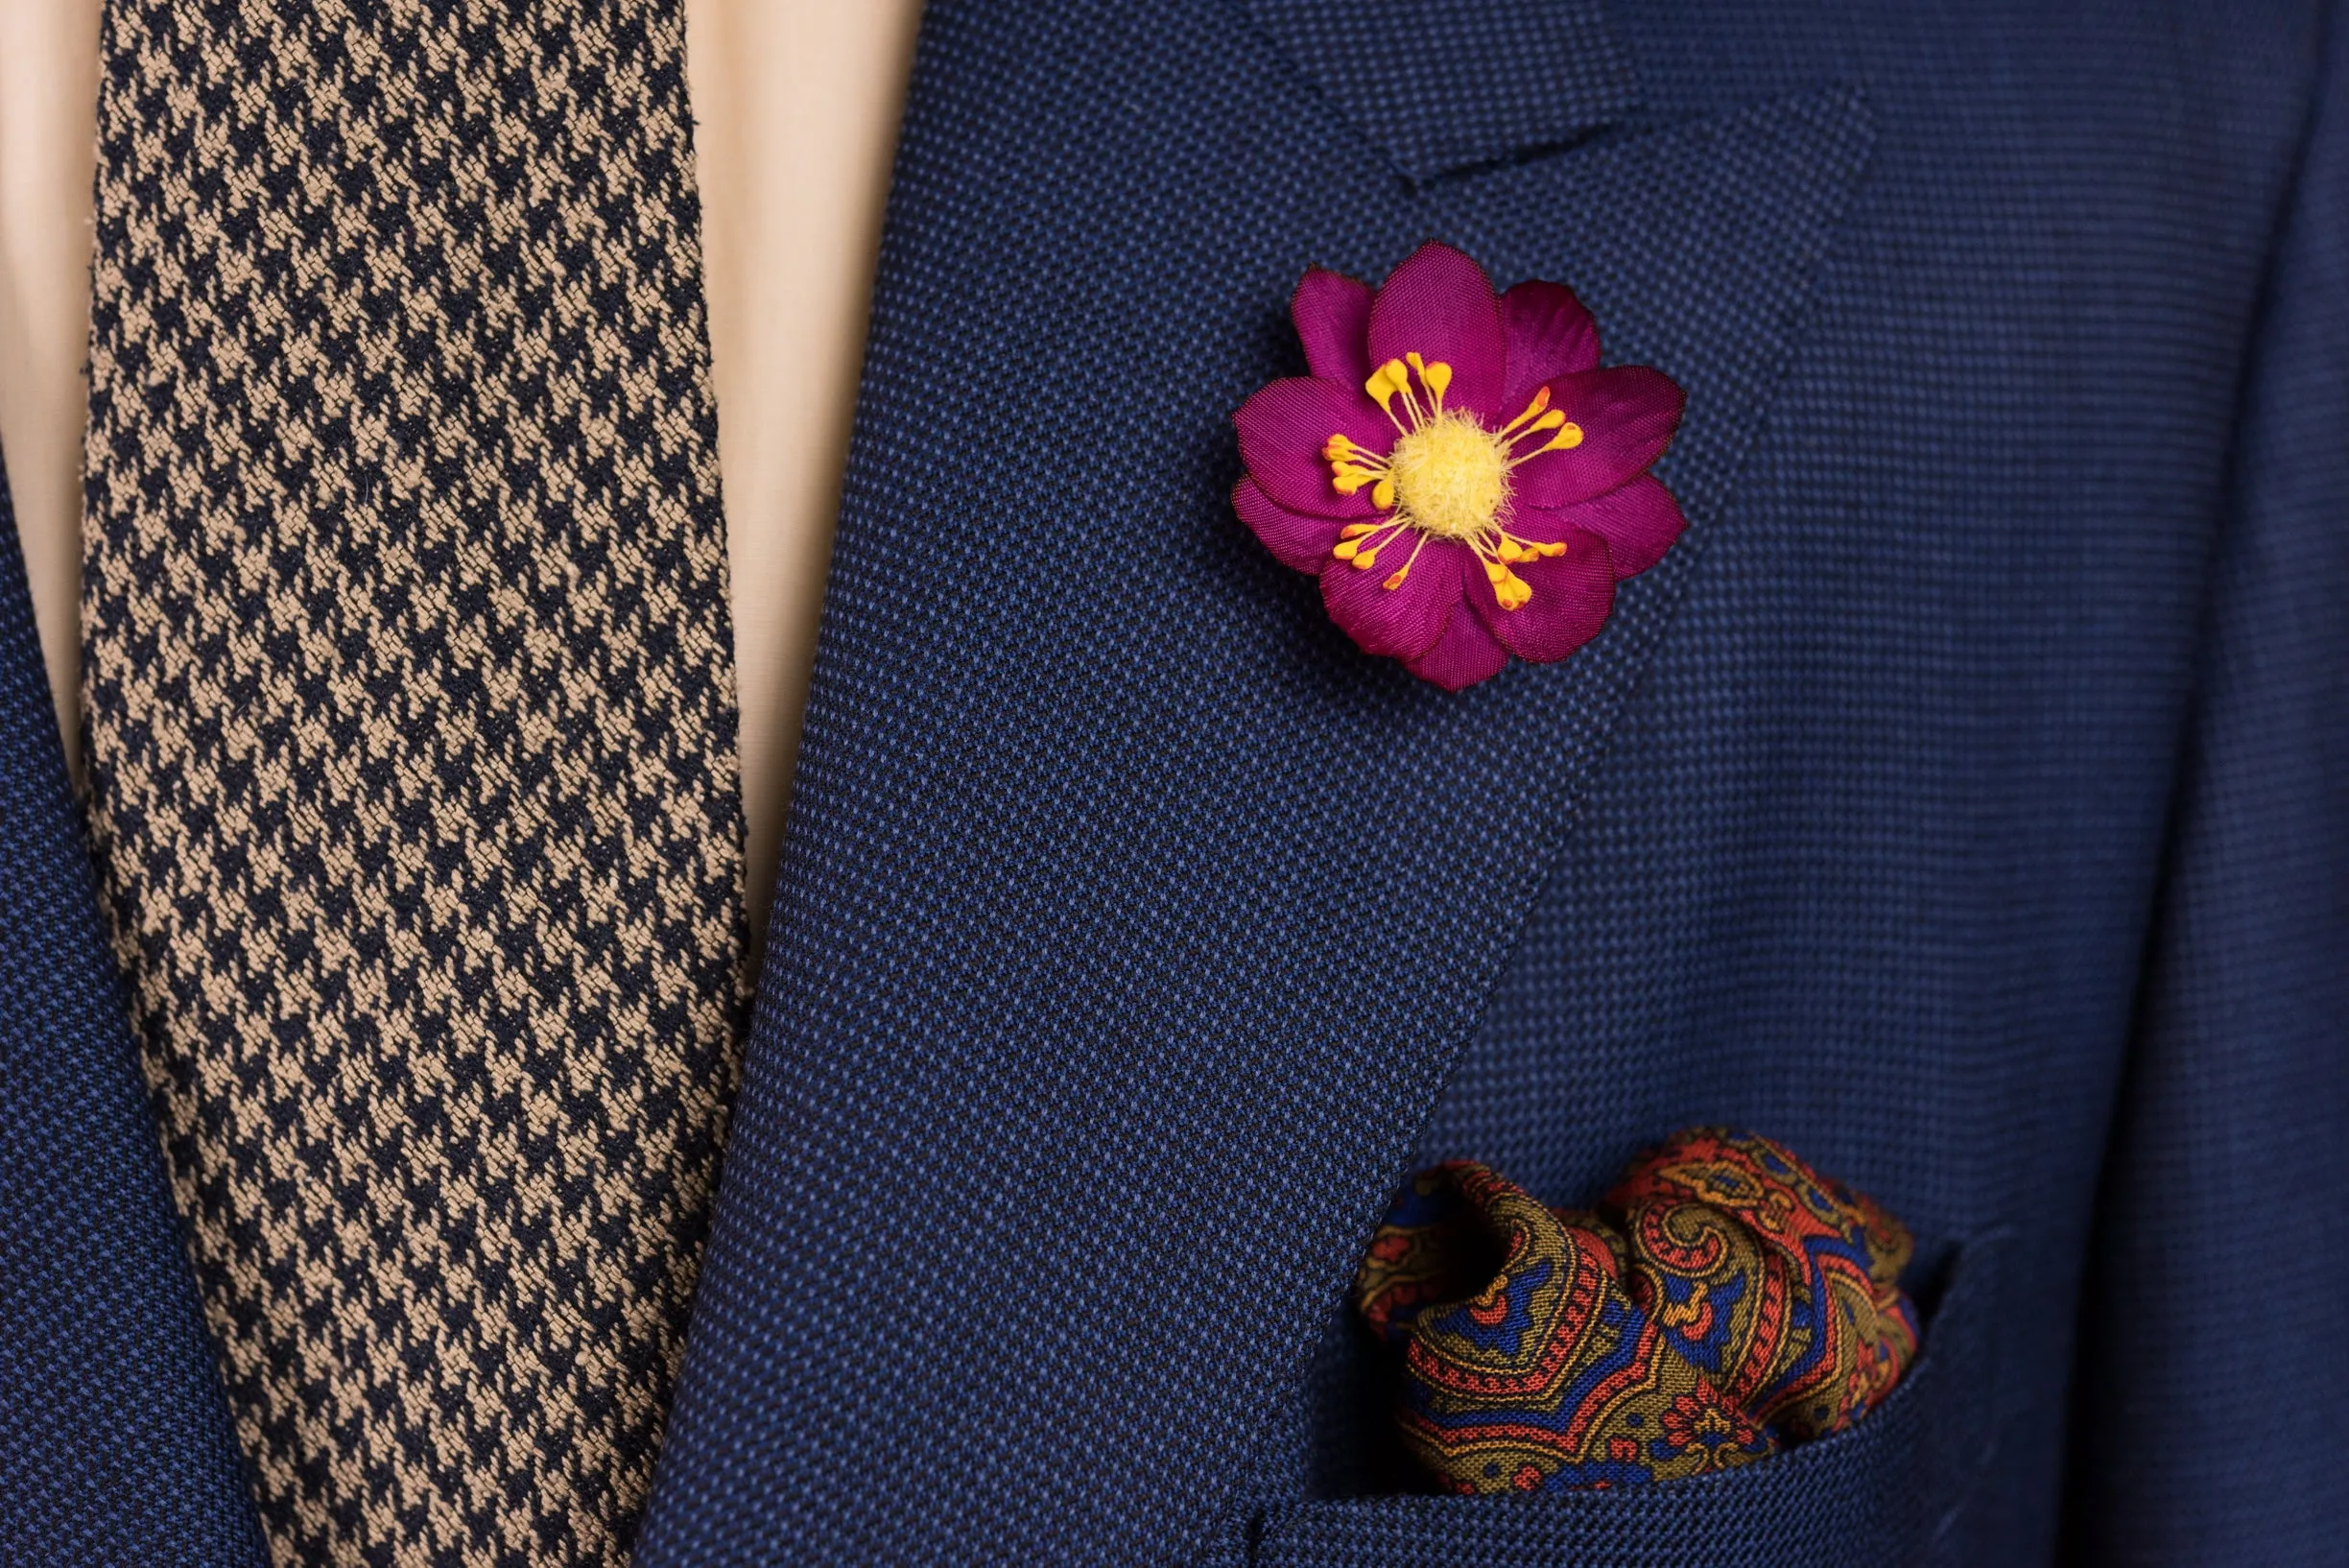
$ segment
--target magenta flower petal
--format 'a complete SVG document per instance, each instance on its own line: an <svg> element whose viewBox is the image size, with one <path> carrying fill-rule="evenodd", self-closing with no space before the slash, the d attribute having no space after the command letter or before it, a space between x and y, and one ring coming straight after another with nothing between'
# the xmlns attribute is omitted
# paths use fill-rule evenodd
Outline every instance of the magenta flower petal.
<svg viewBox="0 0 2349 1568"><path fill-rule="evenodd" d="M1549 662L1566 657L1598 635L1611 609L1616 576L1605 543L1594 534L1569 534L1564 555L1518 563L1512 569L1531 590L1531 598L1519 608L1504 611L1487 584L1472 583L1469 596L1483 622L1509 651L1529 662Z"/></svg>
<svg viewBox="0 0 2349 1568"><path fill-rule="evenodd" d="M1367 653L1412 659L1428 650L1442 635L1446 621L1461 604L1466 551L1458 545L1430 538L1422 548L1409 530L1398 530L1380 547L1375 566L1363 570L1351 562L1331 559L1319 574L1324 602L1334 621ZM1408 564L1405 581L1393 590L1383 586L1395 570Z"/></svg>
<svg viewBox="0 0 2349 1568"><path fill-rule="evenodd" d="M1530 281L1512 286L1500 298L1506 334L1508 387L1502 413L1510 417L1525 406L1541 383L1562 376L1598 368L1600 361L1600 340L1595 321L1571 289L1554 282Z"/></svg>
<svg viewBox="0 0 2349 1568"><path fill-rule="evenodd" d="M1298 570L1317 572L1331 560L1331 550L1340 541L1342 520L1295 511L1274 503L1251 478L1244 476L1235 487L1232 498L1236 512L1281 562Z"/></svg>
<svg viewBox="0 0 2349 1568"><path fill-rule="evenodd" d="M1335 517L1364 517L1374 510L1366 490L1347 496L1336 490L1323 448L1332 434L1342 434L1373 451L1384 453L1394 440L1394 427L1360 389L1316 378L1290 378L1272 382L1252 395L1234 416L1243 460L1250 475L1270 498L1290 510Z"/></svg>
<svg viewBox="0 0 2349 1568"><path fill-rule="evenodd" d="M1369 319L1368 356L1373 368L1416 352L1426 361L1447 363L1453 371L1446 405L1493 418L1506 392L1507 344L1499 303L1483 272L1473 259L1447 246L1431 242L1399 265L1377 293Z"/></svg>
<svg viewBox="0 0 2349 1568"><path fill-rule="evenodd" d="M1413 253L1376 290L1328 270L1309 270L1296 288L1291 309L1314 376L1272 383L1234 415L1247 472L1233 488L1233 509L1284 564L1317 573L1327 612L1367 653L1401 658L1417 676L1455 691L1498 673L1512 654L1533 663L1563 659L1600 632L1612 607L1615 582L1655 564L1686 526L1673 495L1648 472L1669 444L1682 411L1682 393L1660 372L1638 367L1601 368L1597 325L1569 288L1529 281L1497 297L1481 267L1457 249L1432 243Z"/></svg>
<svg viewBox="0 0 2349 1568"><path fill-rule="evenodd" d="M1441 636L1425 653L1406 662L1412 673L1454 693L1499 673L1507 661L1508 653L1485 626L1483 618L1463 606L1453 612Z"/></svg>
<svg viewBox="0 0 2349 1568"><path fill-rule="evenodd" d="M1550 542L1577 530L1604 538L1619 581L1641 573L1658 561L1686 527L1679 505L1663 484L1649 473L1605 494L1546 515L1526 512L1520 534Z"/></svg>
<svg viewBox="0 0 2349 1568"><path fill-rule="evenodd" d="M1304 273L1292 298L1291 313L1313 375L1359 390L1372 369L1367 345L1373 293L1369 286L1354 278L1317 267Z"/></svg>
<svg viewBox="0 0 2349 1568"><path fill-rule="evenodd" d="M1552 410L1560 412L1582 432L1579 445L1532 455L1513 471L1512 482L1520 503L1533 508L1555 509L1591 499L1624 485L1651 466L1669 446L1685 403L1680 388L1660 372L1647 367L1616 367L1549 380Z"/></svg>

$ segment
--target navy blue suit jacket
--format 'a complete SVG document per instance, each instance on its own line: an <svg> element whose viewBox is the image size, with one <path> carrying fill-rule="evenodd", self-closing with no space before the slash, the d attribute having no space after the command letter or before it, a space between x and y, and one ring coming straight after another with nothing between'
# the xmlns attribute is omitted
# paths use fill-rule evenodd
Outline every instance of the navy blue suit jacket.
<svg viewBox="0 0 2349 1568"><path fill-rule="evenodd" d="M924 26L887 228L867 366L756 1023L681 1384L636 1559L647 1567L792 1562L1439 1564L2324 1563L2349 1551L2349 20L2322 0L2202 4L1359 0L935 0ZM1554 1202L1586 1200L1643 1142L1709 1120L1760 1129L1879 1198L1918 1234L1926 1350L1897 1394L1852 1432L1718 1479L1524 1502L1372 1496L1380 1435L1342 1293L1387 1195L1418 1161L1479 1156ZM1301 362L1282 306L1310 264L1375 277L1428 238L1582 293L1615 359L1664 368L1690 398L1664 469L1691 528L1579 655L1450 696L1356 652L1228 511L1234 406ZM11 561L0 768L0 1561L234 1562L252 1550L72 824Z"/></svg>

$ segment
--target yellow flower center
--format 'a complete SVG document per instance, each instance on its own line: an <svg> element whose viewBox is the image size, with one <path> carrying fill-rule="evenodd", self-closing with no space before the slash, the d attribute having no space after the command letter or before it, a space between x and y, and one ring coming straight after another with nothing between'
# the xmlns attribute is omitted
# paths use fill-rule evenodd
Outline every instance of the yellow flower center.
<svg viewBox="0 0 2349 1568"><path fill-rule="evenodd" d="M1472 418L1456 413L1442 412L1397 440L1387 460L1395 483L1396 504L1420 530L1439 537L1467 542L1491 529L1508 498L1507 447Z"/></svg>
<svg viewBox="0 0 2349 1568"><path fill-rule="evenodd" d="M1341 434L1332 434L1322 450L1338 492L1351 496L1368 486L1382 521L1346 525L1332 554L1360 569L1374 568L1382 550L1407 535L1413 539L1412 554L1381 585L1389 591L1399 588L1430 537L1464 544L1477 557L1501 608L1513 611L1530 601L1532 589L1509 568L1515 563L1564 555L1566 543L1539 543L1514 535L1508 528L1511 470L1540 454L1578 446L1583 433L1559 411L1550 410L1548 387L1540 389L1520 416L1497 431L1486 429L1474 416L1443 407L1453 369L1414 352L1378 368L1364 388L1396 426L1398 438L1385 456L1374 454ZM1538 446L1522 444L1546 436Z"/></svg>

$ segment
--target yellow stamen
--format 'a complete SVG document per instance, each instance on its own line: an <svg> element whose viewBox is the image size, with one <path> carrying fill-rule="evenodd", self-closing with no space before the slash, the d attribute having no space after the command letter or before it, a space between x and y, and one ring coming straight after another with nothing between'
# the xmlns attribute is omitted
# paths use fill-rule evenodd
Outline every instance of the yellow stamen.
<svg viewBox="0 0 2349 1568"><path fill-rule="evenodd" d="M1430 535L1420 532L1417 535L1412 554L1401 567L1383 583L1385 588L1390 591L1400 586L1407 579L1410 571L1427 546Z"/></svg>
<svg viewBox="0 0 2349 1568"><path fill-rule="evenodd" d="M1376 367L1364 384L1364 392L1380 405L1400 436L1383 455L1340 432L1330 434L1321 450L1337 492L1352 497L1366 488L1383 518L1344 524L1331 554L1360 570L1372 570L1388 541L1410 535L1414 544L1409 558L1384 578L1381 588L1392 592L1405 584L1421 550L1434 538L1464 545L1481 565L1501 609L1515 610L1530 603L1534 590L1511 570L1512 565L1564 556L1566 543L1532 541L1508 532L1512 469L1540 453L1579 446L1584 433L1551 404L1550 387L1537 387L1520 416L1495 431L1475 416L1449 411L1443 402L1454 380L1453 367L1412 351Z"/></svg>
<svg viewBox="0 0 2349 1568"><path fill-rule="evenodd" d="M1551 395L1549 386L1545 384L1538 388L1534 395L1525 410L1502 429L1501 435L1507 436L1517 430L1519 426L1539 416L1548 408Z"/></svg>

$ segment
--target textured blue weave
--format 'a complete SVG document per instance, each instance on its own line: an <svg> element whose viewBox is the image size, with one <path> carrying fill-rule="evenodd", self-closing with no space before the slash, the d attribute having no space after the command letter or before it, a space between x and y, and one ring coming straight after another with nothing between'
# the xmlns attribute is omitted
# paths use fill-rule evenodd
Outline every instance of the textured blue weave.
<svg viewBox="0 0 2349 1568"><path fill-rule="evenodd" d="M179 1236L111 958L104 942L79 813L72 798L39 651L12 509L0 472L0 1564L92 1568L258 1564L262 1559L216 1368L201 1326L193 1278Z"/></svg>
<svg viewBox="0 0 2349 1568"><path fill-rule="evenodd" d="M2349 1172L2341 1142L2349 1124L2349 26L2337 6L2318 110L2258 321L2230 480L2232 525L2219 540L2206 640L2138 1034L2125 1068L2082 1309L2081 1366L2073 1399L2073 1550L2083 1562L2300 1564L2349 1561Z"/></svg>
<svg viewBox="0 0 2349 1568"><path fill-rule="evenodd" d="M1569 143L1596 128L1620 122L1637 106L1634 83L1602 13L1587 5L1496 5L1487 0L1413 0L1412 4L1321 5L1284 0L1248 0L1248 15L1366 142L1385 151L1399 173L1418 180L1507 154Z"/></svg>
<svg viewBox="0 0 2349 1568"><path fill-rule="evenodd" d="M1402 0L937 0L924 23L748 1079L640 1562L1760 1563L2049 1562L2203 1563L2322 1561L2349 1530L2340 1227L2343 780L2343 128L2317 0L2181 5L1408 5ZM1918 1233L1937 1295L1915 1385L1873 1428L1709 1485L1522 1509L1364 1497L1384 1425L1364 1401L1341 1291L1391 1184L1419 1159L1482 1157L1554 1202L1586 1200L1643 1140L1701 1121L1756 1127L1881 1199ZM1231 407L1299 360L1281 305L1309 263L1377 274L1430 236L1586 295L1617 358L1658 364L1690 391L1686 434L1667 463L1692 529L1582 655L1448 698L1354 652L1228 514ZM1558 40L1604 36L1573 70Z"/></svg>
<svg viewBox="0 0 2349 1568"><path fill-rule="evenodd" d="M2312 1564L2349 1540L2348 1293L2349 728L2349 34L2326 0L1974 5L1255 0L934 0L916 69L757 1030L642 1563L983 1561L1344 1565ZM1881 1199L1918 1233L1926 1348L1907 1388L1853 1433L1709 1483L1526 1504L1365 1496L1384 1436L1341 1304L1347 1274L1394 1181L1425 1159L1481 1157L1554 1202L1585 1200L1644 1140L1704 1120L1762 1128ZM1659 364L1692 394L1668 472L1692 529L1582 655L1449 698L1355 652L1228 513L1231 407L1299 359L1280 306L1306 264L1378 273L1430 236L1585 293L1617 357ZM247 1562L252 1539L88 887L12 554L0 592L0 1563ZM1357 76L1343 58L1349 28L1391 51ZM1440 20L1412 71L1410 15Z"/></svg>

